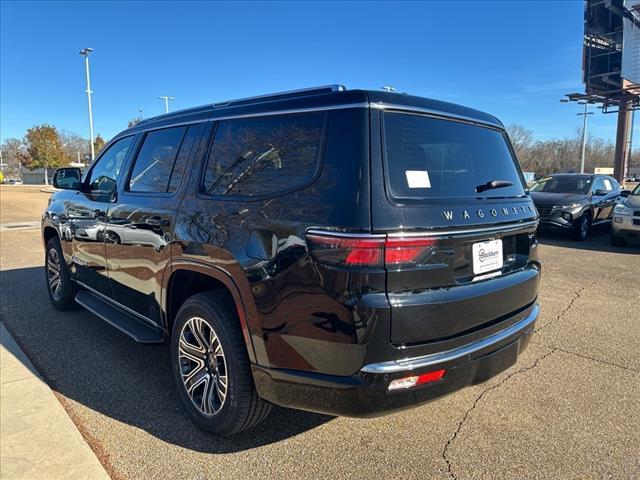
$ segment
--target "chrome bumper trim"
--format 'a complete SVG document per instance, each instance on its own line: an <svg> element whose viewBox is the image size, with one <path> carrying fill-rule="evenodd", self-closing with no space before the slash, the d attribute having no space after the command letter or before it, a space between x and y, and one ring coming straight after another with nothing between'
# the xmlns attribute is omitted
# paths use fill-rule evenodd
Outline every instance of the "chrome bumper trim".
<svg viewBox="0 0 640 480"><path fill-rule="evenodd" d="M394 373L404 371L409 371L448 362L477 352L490 347L520 332L533 324L539 315L539 305L536 303L528 316L511 326L492 335L475 342L453 349L447 351L435 353L423 356L370 364L363 367L360 372L377 374Z"/></svg>

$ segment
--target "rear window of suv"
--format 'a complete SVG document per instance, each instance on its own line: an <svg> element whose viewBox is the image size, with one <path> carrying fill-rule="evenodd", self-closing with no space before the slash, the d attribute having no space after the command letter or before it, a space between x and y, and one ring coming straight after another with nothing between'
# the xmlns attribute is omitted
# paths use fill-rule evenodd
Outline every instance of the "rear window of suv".
<svg viewBox="0 0 640 480"><path fill-rule="evenodd" d="M415 114L384 112L384 125L385 158L388 187L392 198L423 200L448 198L509 197L521 196L525 194L523 183L504 133L498 130L466 123ZM484 190L478 194L476 187L495 180L511 182L511 186Z"/></svg>

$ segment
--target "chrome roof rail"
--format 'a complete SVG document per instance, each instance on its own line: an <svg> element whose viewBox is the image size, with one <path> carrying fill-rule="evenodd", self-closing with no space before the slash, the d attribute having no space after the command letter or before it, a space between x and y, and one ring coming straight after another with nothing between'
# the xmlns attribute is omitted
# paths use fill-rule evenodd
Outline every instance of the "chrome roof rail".
<svg viewBox="0 0 640 480"><path fill-rule="evenodd" d="M213 106L215 108L252 103L256 101L272 99L274 100L288 98L318 94L345 91L347 87L337 84L333 84L331 85L327 85L315 87L293 90L262 95L214 103Z"/></svg>

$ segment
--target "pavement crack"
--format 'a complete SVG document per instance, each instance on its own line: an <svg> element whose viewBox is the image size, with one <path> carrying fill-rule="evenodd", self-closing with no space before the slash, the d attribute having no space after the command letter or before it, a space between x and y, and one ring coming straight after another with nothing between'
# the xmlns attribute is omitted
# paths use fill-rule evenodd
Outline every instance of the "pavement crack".
<svg viewBox="0 0 640 480"><path fill-rule="evenodd" d="M535 329L535 332L538 332L544 328L562 319L573 306L576 301L581 298L582 294L587 288L591 286L591 284L589 284L581 287L574 292L573 296L566 307L558 314L551 320Z"/></svg>
<svg viewBox="0 0 640 480"><path fill-rule="evenodd" d="M592 361L602 365L605 365L619 368L636 373L640 373L640 370L613 362L611 362L593 357L564 349L559 347L555 347L534 341L531 341L531 344L547 348L567 354Z"/></svg>
<svg viewBox="0 0 640 480"><path fill-rule="evenodd" d="M454 480L458 480L458 478L453 471L453 466L451 461L448 456L448 452L452 444L459 436L463 426L467 421L471 413L488 392L498 389L513 377L537 367L541 361L556 351L555 348L546 347L551 349L541 356L537 358L533 364L521 368L504 377L501 381L483 390L476 398L470 407L463 416L452 435L446 443L442 451L442 457L447 466L447 472L450 478Z"/></svg>

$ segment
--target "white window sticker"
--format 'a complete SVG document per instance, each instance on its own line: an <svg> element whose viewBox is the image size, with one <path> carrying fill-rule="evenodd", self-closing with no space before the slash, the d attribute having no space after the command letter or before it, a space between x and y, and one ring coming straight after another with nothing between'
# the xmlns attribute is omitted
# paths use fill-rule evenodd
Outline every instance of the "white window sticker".
<svg viewBox="0 0 640 480"><path fill-rule="evenodd" d="M406 170L405 172L409 189L410 188L431 188L431 186L428 171Z"/></svg>
<svg viewBox="0 0 640 480"><path fill-rule="evenodd" d="M611 184L610 180L606 179L603 180L606 190L610 191L614 189L613 188Z"/></svg>

